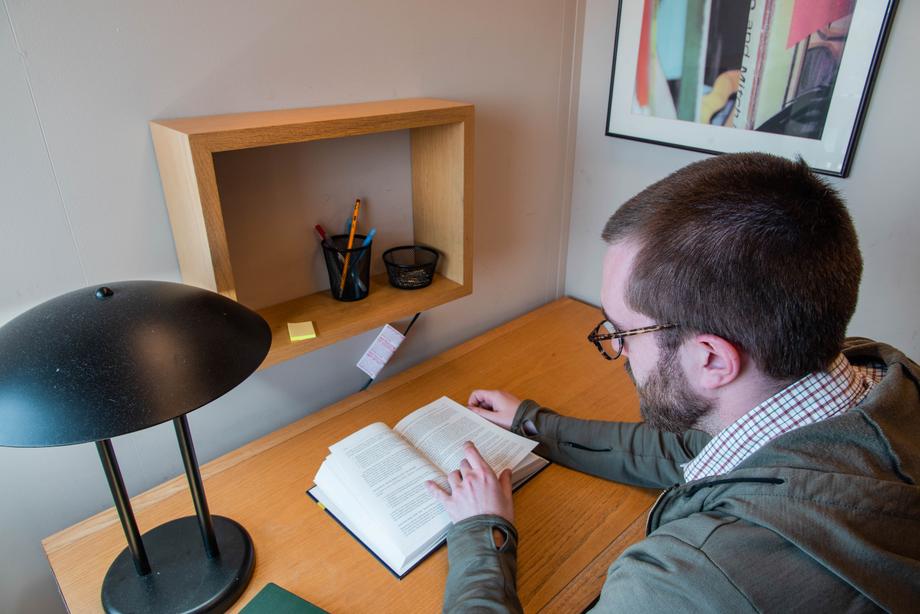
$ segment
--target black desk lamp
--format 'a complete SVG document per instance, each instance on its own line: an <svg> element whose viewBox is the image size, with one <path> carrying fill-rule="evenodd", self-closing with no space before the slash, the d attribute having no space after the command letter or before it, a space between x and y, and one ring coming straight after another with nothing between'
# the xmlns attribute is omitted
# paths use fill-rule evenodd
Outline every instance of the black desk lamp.
<svg viewBox="0 0 920 614"><path fill-rule="evenodd" d="M252 540L242 526L228 518L210 515L185 414L218 398L242 382L262 363L271 343L271 330L258 314L219 294L180 284L151 281L131 281L73 291L39 305L0 327L0 446L39 447L95 442L129 545L110 566L103 583L102 602L107 612L183 612L224 611L242 594L252 574L254 559ZM173 420L197 516L180 518L154 528L141 539L110 439L168 421Z"/></svg>

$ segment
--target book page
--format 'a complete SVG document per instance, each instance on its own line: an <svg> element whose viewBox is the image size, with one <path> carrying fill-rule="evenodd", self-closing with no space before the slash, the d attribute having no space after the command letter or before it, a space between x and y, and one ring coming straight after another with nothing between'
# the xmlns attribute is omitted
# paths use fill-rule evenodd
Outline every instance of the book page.
<svg viewBox="0 0 920 614"><path fill-rule="evenodd" d="M338 519L363 543L369 547L389 566L395 570L403 564L406 556L397 540L388 537L392 530L380 530L380 521L372 516L368 507L361 502L333 470L328 456L321 466L315 477L315 487L308 492Z"/></svg>
<svg viewBox="0 0 920 614"><path fill-rule="evenodd" d="M331 455L327 460L331 469L371 513L372 517L379 518L384 524L391 525L392 537L407 555L442 531L450 522L441 504L429 495L424 485L426 480L433 480L446 487L446 477L403 438L380 422L364 428L330 447Z"/></svg>
<svg viewBox="0 0 920 614"><path fill-rule="evenodd" d="M463 445L466 441L472 441L488 464L497 474L506 469L513 469L536 447L537 442L524 438L493 424L447 397L443 397L411 413L397 424L394 430L402 435L445 474L457 469L464 456Z"/></svg>

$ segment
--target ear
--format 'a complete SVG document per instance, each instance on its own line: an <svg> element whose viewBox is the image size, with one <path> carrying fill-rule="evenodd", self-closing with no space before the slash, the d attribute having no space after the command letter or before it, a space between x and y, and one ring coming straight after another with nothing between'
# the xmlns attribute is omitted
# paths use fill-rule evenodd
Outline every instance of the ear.
<svg viewBox="0 0 920 614"><path fill-rule="evenodd" d="M709 334L701 334L693 337L684 344L687 363L684 370L692 380L701 388L707 390L714 390L729 384L736 380L741 373L742 363L741 352L735 345L721 337Z"/></svg>

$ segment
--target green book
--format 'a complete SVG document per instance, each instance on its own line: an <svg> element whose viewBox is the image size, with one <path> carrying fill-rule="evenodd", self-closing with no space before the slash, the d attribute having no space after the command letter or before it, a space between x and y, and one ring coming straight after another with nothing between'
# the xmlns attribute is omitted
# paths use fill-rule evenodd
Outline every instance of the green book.
<svg viewBox="0 0 920 614"><path fill-rule="evenodd" d="M252 600L243 607L240 614L259 614L263 613L280 614L328 614L323 610L316 606L273 583L267 583Z"/></svg>

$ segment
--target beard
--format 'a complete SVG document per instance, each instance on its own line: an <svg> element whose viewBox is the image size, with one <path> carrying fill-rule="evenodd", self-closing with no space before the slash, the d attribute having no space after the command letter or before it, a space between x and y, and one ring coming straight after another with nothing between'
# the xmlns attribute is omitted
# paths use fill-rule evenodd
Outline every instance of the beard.
<svg viewBox="0 0 920 614"><path fill-rule="evenodd" d="M700 421L713 410L713 402L692 391L683 370L679 364L676 350L663 350L655 371L651 372L643 384L637 384L628 361L624 364L627 373L637 387L642 418L649 426L657 430L678 433L684 432L699 425Z"/></svg>

